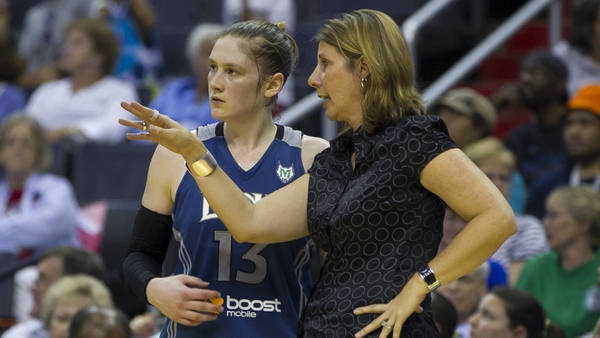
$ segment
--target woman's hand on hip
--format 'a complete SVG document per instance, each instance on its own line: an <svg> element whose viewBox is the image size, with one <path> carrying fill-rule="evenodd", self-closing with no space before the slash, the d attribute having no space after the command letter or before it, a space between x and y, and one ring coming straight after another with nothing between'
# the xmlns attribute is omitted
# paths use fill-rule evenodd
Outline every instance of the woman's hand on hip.
<svg viewBox="0 0 600 338"><path fill-rule="evenodd" d="M386 304L377 304L356 308L353 313L357 315L371 313L382 314L374 320L355 335L357 337L363 337L372 332L381 329L380 338L386 338L391 332L393 338L399 338L403 324L409 316L415 313L420 313L424 310L420 305L425 298L428 290L423 281L415 274L408 282L397 296L390 302Z"/></svg>

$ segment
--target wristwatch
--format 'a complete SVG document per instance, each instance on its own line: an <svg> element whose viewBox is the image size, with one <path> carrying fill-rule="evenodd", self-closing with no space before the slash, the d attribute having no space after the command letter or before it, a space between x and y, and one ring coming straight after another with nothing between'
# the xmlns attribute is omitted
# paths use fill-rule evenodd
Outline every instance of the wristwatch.
<svg viewBox="0 0 600 338"><path fill-rule="evenodd" d="M211 174L217 166L216 160L214 158L211 153L207 149L207 152L198 160L189 165L185 162L184 162L188 171L193 176L205 177Z"/></svg>
<svg viewBox="0 0 600 338"><path fill-rule="evenodd" d="M441 286L441 284L437 278L436 277L433 270L428 266L425 267L418 271L418 273L421 279L426 283L429 290L429 292L431 292L435 290Z"/></svg>

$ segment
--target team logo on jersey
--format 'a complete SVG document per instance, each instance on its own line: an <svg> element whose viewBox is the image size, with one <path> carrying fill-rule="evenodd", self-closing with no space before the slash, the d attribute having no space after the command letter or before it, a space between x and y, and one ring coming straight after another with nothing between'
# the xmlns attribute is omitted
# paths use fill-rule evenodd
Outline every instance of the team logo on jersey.
<svg viewBox="0 0 600 338"><path fill-rule="evenodd" d="M276 171L277 175L281 182L285 184L291 181L291 180L294 176L294 171L293 164L289 167L283 167L280 162L278 162L278 166Z"/></svg>

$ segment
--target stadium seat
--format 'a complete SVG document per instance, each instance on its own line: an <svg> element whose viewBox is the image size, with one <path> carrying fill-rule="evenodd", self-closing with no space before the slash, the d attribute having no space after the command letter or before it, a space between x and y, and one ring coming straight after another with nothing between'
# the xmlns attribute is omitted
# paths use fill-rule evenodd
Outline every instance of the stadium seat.
<svg viewBox="0 0 600 338"><path fill-rule="evenodd" d="M144 190L149 163L155 149L155 144L142 145L129 143L115 145L84 144L74 152L71 170L71 178L78 201L82 206L98 200L111 199L134 200L140 201Z"/></svg>

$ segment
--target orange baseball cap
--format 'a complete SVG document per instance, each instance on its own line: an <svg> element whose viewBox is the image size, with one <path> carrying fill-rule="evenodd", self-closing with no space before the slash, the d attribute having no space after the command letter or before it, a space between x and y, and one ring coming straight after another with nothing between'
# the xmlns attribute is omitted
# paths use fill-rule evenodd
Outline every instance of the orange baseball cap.
<svg viewBox="0 0 600 338"><path fill-rule="evenodd" d="M588 111L600 116L600 83L596 84L589 84L582 87L580 89L568 102L567 105L569 110L583 110Z"/></svg>

